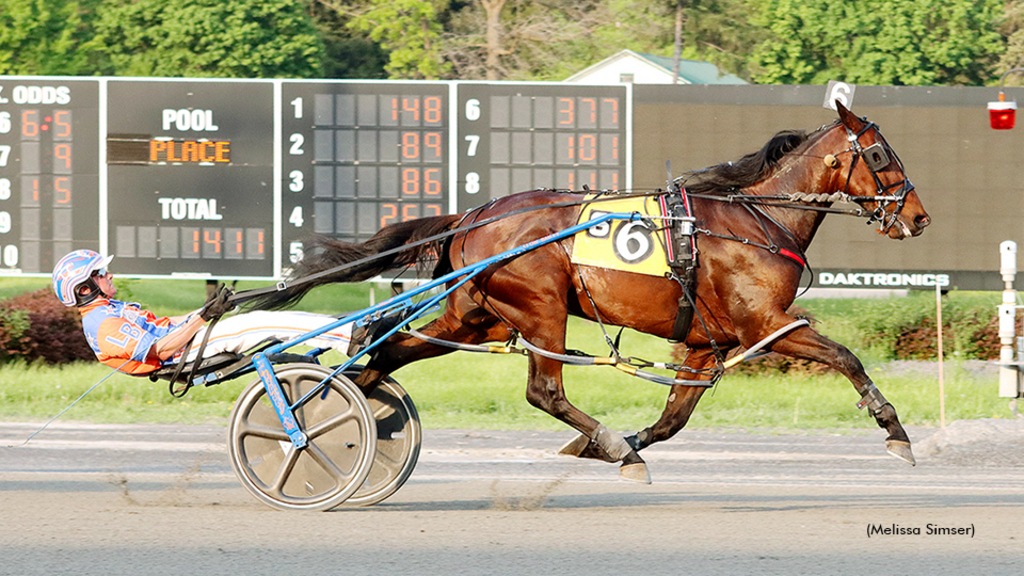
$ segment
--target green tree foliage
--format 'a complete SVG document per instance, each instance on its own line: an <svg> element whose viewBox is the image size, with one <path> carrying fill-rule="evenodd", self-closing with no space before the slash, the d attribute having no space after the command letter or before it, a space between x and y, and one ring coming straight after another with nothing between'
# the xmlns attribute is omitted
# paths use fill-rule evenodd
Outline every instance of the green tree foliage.
<svg viewBox="0 0 1024 576"><path fill-rule="evenodd" d="M67 1L63 0L0 0L0 74L16 75L79 75L95 73L100 65L100 49L103 45L93 37L91 25L98 0Z"/></svg>
<svg viewBox="0 0 1024 576"><path fill-rule="evenodd" d="M370 38L379 43L389 54L389 60L385 67L391 78L438 78L446 74L451 66L441 58L439 39L443 28L437 18L448 6L448 0L370 0L368 9L352 19L349 25L353 29L368 33Z"/></svg>
<svg viewBox="0 0 1024 576"><path fill-rule="evenodd" d="M347 0L344 5L338 0L315 0L310 5L310 13L325 46L323 65L323 74L325 78L351 79L379 79L388 78L384 68L388 61L388 56L379 43L348 26L354 14L343 8L353 3Z"/></svg>
<svg viewBox="0 0 1024 576"><path fill-rule="evenodd" d="M110 73L123 76L248 77L315 77L321 75L324 46L304 4L288 0L194 0L186 2L163 0L104 0L96 27L110 61Z"/></svg>
<svg viewBox="0 0 1024 576"><path fill-rule="evenodd" d="M797 84L824 84L830 79L877 85L981 85L991 77L990 71L1002 48L1002 39L994 29L1003 9L1001 0L911 0L896 2L881 0L760 0L758 14L751 22L768 30L772 35L751 53L751 66L755 80L760 83Z"/></svg>
<svg viewBox="0 0 1024 576"><path fill-rule="evenodd" d="M768 37L767 30L752 23L750 17L752 11L750 0L677 0L683 5L684 15L682 30L683 43L682 58L707 61L716 64L720 69L750 80L750 73L747 57L753 49Z"/></svg>
<svg viewBox="0 0 1024 576"><path fill-rule="evenodd" d="M1000 76L1012 69L1024 67L1024 1L1020 0L1007 2L1003 17L997 28L1006 40L1006 49L1001 55L995 70ZM1024 85L1024 74L1016 72L1005 76L1005 85L1014 86Z"/></svg>
<svg viewBox="0 0 1024 576"><path fill-rule="evenodd" d="M619 0L604 2L593 0L473 0L452 14L444 36L446 59L452 62L457 77L468 79L517 80L560 80L620 49L604 42L607 37L602 30L613 18L612 11Z"/></svg>

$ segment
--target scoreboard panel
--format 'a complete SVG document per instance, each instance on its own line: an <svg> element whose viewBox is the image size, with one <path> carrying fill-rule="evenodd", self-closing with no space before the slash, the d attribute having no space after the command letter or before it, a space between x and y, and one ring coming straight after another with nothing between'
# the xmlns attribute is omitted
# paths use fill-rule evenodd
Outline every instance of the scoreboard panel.
<svg viewBox="0 0 1024 576"><path fill-rule="evenodd" d="M275 220L274 159L274 85L264 82L112 80L108 84L108 105L106 141L108 252L116 256L117 270L137 275L183 274L216 277L273 277L275 273L273 232Z"/></svg>
<svg viewBox="0 0 1024 576"><path fill-rule="evenodd" d="M628 188L629 141L627 134L629 107L626 86L584 86L572 84L500 84L467 83L459 85L458 95L459 127L459 176L458 207L463 210L509 194L541 188L580 190L586 185L592 189L622 190Z"/></svg>
<svg viewBox="0 0 1024 576"><path fill-rule="evenodd" d="M58 259L75 248L99 248L98 124L99 88L96 82L64 78L14 79L0 79L0 269L29 274L49 273Z"/></svg>
<svg viewBox="0 0 1024 576"><path fill-rule="evenodd" d="M283 174L282 213L284 217L282 239L287 252L284 267L302 257L302 239L314 233L330 235L346 241L363 241L387 224L449 212L449 87L448 83L352 82L285 82L282 87Z"/></svg>

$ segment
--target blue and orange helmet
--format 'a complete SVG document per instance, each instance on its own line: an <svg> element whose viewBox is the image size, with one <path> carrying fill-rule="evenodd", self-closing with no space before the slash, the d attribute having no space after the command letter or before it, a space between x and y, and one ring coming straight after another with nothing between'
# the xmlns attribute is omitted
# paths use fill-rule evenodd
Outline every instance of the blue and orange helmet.
<svg viewBox="0 0 1024 576"><path fill-rule="evenodd" d="M82 249L69 253L60 260L54 268L52 276L52 287L55 294L66 307L86 305L100 296L100 291L92 277L94 271L105 268L113 258L112 256L103 256L93 251ZM78 294L78 287L91 282L92 291L86 296Z"/></svg>

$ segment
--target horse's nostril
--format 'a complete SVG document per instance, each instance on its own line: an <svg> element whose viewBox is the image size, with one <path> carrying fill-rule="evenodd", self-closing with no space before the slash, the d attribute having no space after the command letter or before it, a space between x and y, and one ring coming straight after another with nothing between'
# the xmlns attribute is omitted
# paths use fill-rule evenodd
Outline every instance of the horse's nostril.
<svg viewBox="0 0 1024 576"><path fill-rule="evenodd" d="M925 215L921 215L914 218L914 224L919 228L923 228L928 226L931 221L929 216Z"/></svg>

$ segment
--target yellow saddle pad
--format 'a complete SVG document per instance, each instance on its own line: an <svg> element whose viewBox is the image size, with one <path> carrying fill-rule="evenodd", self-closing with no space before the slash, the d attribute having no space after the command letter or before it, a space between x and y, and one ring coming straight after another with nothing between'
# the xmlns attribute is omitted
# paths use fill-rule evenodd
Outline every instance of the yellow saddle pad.
<svg viewBox="0 0 1024 576"><path fill-rule="evenodd" d="M653 221L658 230L653 230L641 221L612 220L592 227L575 235L571 259L573 263L663 277L669 270L665 246L668 241L668 230L663 228L662 219ZM658 197L631 197L583 205L578 222L583 223L603 214L615 212L637 212L645 216L664 216L663 210ZM595 196L589 194L588 199Z"/></svg>

